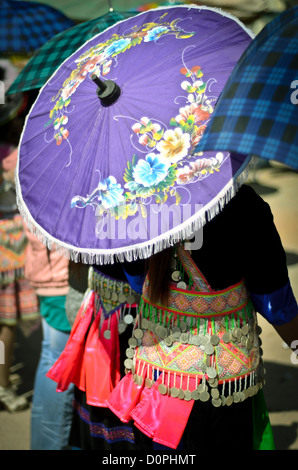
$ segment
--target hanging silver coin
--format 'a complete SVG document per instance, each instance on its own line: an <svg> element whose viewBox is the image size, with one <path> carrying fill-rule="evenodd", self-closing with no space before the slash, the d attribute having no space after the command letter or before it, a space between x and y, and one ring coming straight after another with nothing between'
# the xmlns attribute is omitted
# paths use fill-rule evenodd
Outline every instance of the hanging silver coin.
<svg viewBox="0 0 298 470"><path fill-rule="evenodd" d="M111 291L107 289L106 289L104 294L104 298L108 300L112 299L111 298Z"/></svg>
<svg viewBox="0 0 298 470"><path fill-rule="evenodd" d="M177 398L179 394L179 389L176 387L172 387L170 390L170 392L171 396Z"/></svg>
<svg viewBox="0 0 298 470"><path fill-rule="evenodd" d="M130 359L126 359L124 362L125 367L130 370L133 368L133 361Z"/></svg>
<svg viewBox="0 0 298 470"><path fill-rule="evenodd" d="M241 339L241 332L240 328L236 327L235 327L232 332L233 339L234 338L238 339L237 340Z"/></svg>
<svg viewBox="0 0 298 470"><path fill-rule="evenodd" d="M143 336L143 331L139 328L138 328L134 330L133 333L134 337L137 339L141 339Z"/></svg>
<svg viewBox="0 0 298 470"><path fill-rule="evenodd" d="M192 335L192 343L197 346L200 346L201 342L201 338L200 335Z"/></svg>
<svg viewBox="0 0 298 470"><path fill-rule="evenodd" d="M247 335L249 331L249 326L250 325L246 324L242 326L241 330L243 335Z"/></svg>
<svg viewBox="0 0 298 470"><path fill-rule="evenodd" d="M126 326L122 321L118 323L118 333L121 334L126 330Z"/></svg>
<svg viewBox="0 0 298 470"><path fill-rule="evenodd" d="M218 399L220 395L219 390L217 388L213 388L211 391L211 394L212 398Z"/></svg>
<svg viewBox="0 0 298 470"><path fill-rule="evenodd" d="M172 346L173 342L173 340L171 336L169 336L165 338L164 341L167 347L168 345L168 347Z"/></svg>
<svg viewBox="0 0 298 470"><path fill-rule="evenodd" d="M212 347L212 343L211 345L210 343L206 345L204 349L204 352L208 355L210 355L214 354L214 350L215 352L213 345Z"/></svg>
<svg viewBox="0 0 298 470"><path fill-rule="evenodd" d="M100 297L103 298L104 298L105 289L104 288L100 288L99 293Z"/></svg>
<svg viewBox="0 0 298 470"><path fill-rule="evenodd" d="M210 343L214 346L217 346L219 344L220 340L220 338L216 335L212 335L210 339Z"/></svg>
<svg viewBox="0 0 298 470"><path fill-rule="evenodd" d="M151 388L153 384L153 381L149 378L147 377L145 380L145 385L147 388Z"/></svg>
<svg viewBox="0 0 298 470"><path fill-rule="evenodd" d="M118 300L118 296L116 292L113 292L111 298L112 301L116 302Z"/></svg>
<svg viewBox="0 0 298 470"><path fill-rule="evenodd" d="M200 398L199 399L203 402L207 402L210 398L210 394L206 391L200 394Z"/></svg>
<svg viewBox="0 0 298 470"><path fill-rule="evenodd" d="M226 332L224 333L222 338L225 343L230 343L231 339L231 336L229 332Z"/></svg>
<svg viewBox="0 0 298 470"><path fill-rule="evenodd" d="M185 290L187 289L187 284L183 281L179 281L177 284L177 288Z"/></svg>
<svg viewBox="0 0 298 470"><path fill-rule="evenodd" d="M192 399L191 392L189 390L185 390L184 395L184 400L186 401L190 401Z"/></svg>
<svg viewBox="0 0 298 470"><path fill-rule="evenodd" d="M142 318L141 321L141 325L142 329L143 329L147 330L148 328L148 323L149 323L147 319L146 318Z"/></svg>
<svg viewBox="0 0 298 470"><path fill-rule="evenodd" d="M191 398L194 400L199 400L200 394L198 390L196 389L192 391L191 394Z"/></svg>
<svg viewBox="0 0 298 470"><path fill-rule="evenodd" d="M167 392L167 388L165 384L160 384L159 383L158 390L162 395L165 395Z"/></svg>
<svg viewBox="0 0 298 470"><path fill-rule="evenodd" d="M130 294L127 296L127 303L131 305L135 303L135 299L136 300L134 295Z"/></svg>
<svg viewBox="0 0 298 470"><path fill-rule="evenodd" d="M174 326L172 330L173 334L179 334L180 335L181 334L181 330L178 326Z"/></svg>
<svg viewBox="0 0 298 470"><path fill-rule="evenodd" d="M137 376L137 380L136 381L137 385L142 385L143 381L143 377L141 376Z"/></svg>
<svg viewBox="0 0 298 470"><path fill-rule="evenodd" d="M121 304L126 302L126 295L125 295L122 293L120 293L118 297L118 299Z"/></svg>
<svg viewBox="0 0 298 470"><path fill-rule="evenodd" d="M231 406L233 403L233 398L230 394L228 397L227 395L225 402L226 406Z"/></svg>
<svg viewBox="0 0 298 470"><path fill-rule="evenodd" d="M188 343L189 336L188 333L181 333L180 337L179 339L181 343L186 344Z"/></svg>
<svg viewBox="0 0 298 470"><path fill-rule="evenodd" d="M217 372L215 368L211 367L208 367L207 369L207 373L208 377L213 378L215 378L217 376Z"/></svg>
<svg viewBox="0 0 298 470"><path fill-rule="evenodd" d="M147 329L152 332L154 332L155 328L155 324L150 320L148 320L148 327Z"/></svg>
<svg viewBox="0 0 298 470"><path fill-rule="evenodd" d="M178 271L174 271L171 276L173 281L177 282L181 279L180 272Z"/></svg>
<svg viewBox="0 0 298 470"><path fill-rule="evenodd" d="M128 343L131 348L135 348L137 345L138 344L136 339L132 337L132 339L131 337L128 341Z"/></svg>
<svg viewBox="0 0 298 470"><path fill-rule="evenodd" d="M133 323L133 319L134 319L132 315L130 314L126 314L123 318L124 322L128 325L132 324Z"/></svg>
<svg viewBox="0 0 298 470"><path fill-rule="evenodd" d="M216 377L212 380L211 384L209 380L208 381L209 384L211 388L214 388L218 386L218 380Z"/></svg>
<svg viewBox="0 0 298 470"><path fill-rule="evenodd" d="M164 327L160 325L157 325L156 330L155 328L155 333L162 339L166 338L168 334L167 328Z"/></svg>
<svg viewBox="0 0 298 470"><path fill-rule="evenodd" d="M220 398L212 398L212 405L215 407L220 407L222 406L222 402Z"/></svg>
<svg viewBox="0 0 298 470"><path fill-rule="evenodd" d="M134 353L135 353L134 349L130 348L127 348L126 351L126 355L127 357L132 359L134 357Z"/></svg>
<svg viewBox="0 0 298 470"><path fill-rule="evenodd" d="M104 338L109 340L110 338L111 340L111 331L107 329L108 330L105 330L103 334Z"/></svg>
<svg viewBox="0 0 298 470"><path fill-rule="evenodd" d="M206 391L207 391L207 385L203 383L201 383L197 388L197 390L199 393L200 394Z"/></svg>

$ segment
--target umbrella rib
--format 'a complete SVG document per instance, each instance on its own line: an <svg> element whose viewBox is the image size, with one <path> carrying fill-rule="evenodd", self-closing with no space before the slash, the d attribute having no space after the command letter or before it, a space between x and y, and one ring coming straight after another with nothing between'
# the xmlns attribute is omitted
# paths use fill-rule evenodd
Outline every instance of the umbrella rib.
<svg viewBox="0 0 298 470"><path fill-rule="evenodd" d="M61 205L61 209L57 218L55 225L53 227L54 232L57 228L57 224L60 218L62 211L67 200L70 192L73 187L76 180L76 175L80 174L80 169L84 162L84 155L88 152L87 148L87 144L86 144L82 153L81 157L79 161L79 165L76 167L74 176L73 176L71 184L67 190L63 203ZM91 138L91 137L97 126L96 125L102 114L102 113L103 112L99 112L96 119L92 122L90 121L91 126L92 124L92 128L89 134L88 142L89 140L90 142ZM87 216L87 211L84 211L84 215L82 223L82 227L83 225L84 220ZM102 111L102 108L98 108L101 110ZM103 125L102 128L103 130Z"/></svg>

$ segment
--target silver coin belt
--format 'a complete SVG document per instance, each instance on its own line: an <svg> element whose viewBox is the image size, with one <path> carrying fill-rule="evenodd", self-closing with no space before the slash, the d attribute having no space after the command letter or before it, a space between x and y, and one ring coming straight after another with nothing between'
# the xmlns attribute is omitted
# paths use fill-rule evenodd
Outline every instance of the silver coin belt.
<svg viewBox="0 0 298 470"><path fill-rule="evenodd" d="M96 271L91 267L89 270L88 287L95 292L97 307L97 311L99 307L99 304L103 304L107 313L111 315L116 312L118 319L118 333L121 334L125 331L128 326L134 324L135 316L132 312L133 312L132 306L135 305L136 309L137 310L140 299L140 295L133 291L128 283L108 277ZM109 328L104 333L105 339L110 339Z"/></svg>
<svg viewBox="0 0 298 470"><path fill-rule="evenodd" d="M247 318L240 323L239 319L226 316L222 316L221 325L227 329L222 336L223 343L231 343L240 344L249 350L253 347L257 338L260 360L257 369L235 379L219 381L217 371L214 365L214 356L217 346L220 342L220 337L216 334L206 334L208 324L212 319L198 319L197 334L191 333L193 317L186 317L185 321L174 322L170 325L161 324L161 317L148 314L148 310L142 297L140 307L140 316L135 323L132 336L129 341L124 364L127 372L132 372L134 381L138 386L143 384L150 389L161 373L164 380L158 384L158 391L162 394L186 400L199 400L203 402L210 400L215 407L241 402L254 395L263 387L265 370L261 359L262 353L260 334L262 329L255 323L255 319L246 312ZM205 361L201 366L202 375L196 374L196 386L191 391L188 384L183 383L183 377L187 379L187 372L183 374L172 372L164 371L141 360L136 361L136 348L141 345L144 334L147 330L153 333L169 347L175 342L180 343L199 346L205 353ZM174 385L170 386L170 377L173 373L175 376ZM256 330L256 338L252 331ZM156 309L154 315L158 315ZM180 375L180 383L178 387L179 377Z"/></svg>

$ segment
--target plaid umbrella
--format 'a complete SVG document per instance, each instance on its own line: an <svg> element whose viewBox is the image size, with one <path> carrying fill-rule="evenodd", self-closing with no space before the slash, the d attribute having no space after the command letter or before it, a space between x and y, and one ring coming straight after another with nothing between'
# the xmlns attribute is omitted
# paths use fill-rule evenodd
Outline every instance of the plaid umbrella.
<svg viewBox="0 0 298 470"><path fill-rule="evenodd" d="M0 54L19 54L30 55L53 36L64 30L73 26L73 21L68 18L58 10L48 5L44 5L34 2L11 0L1 0L0 7Z"/></svg>
<svg viewBox="0 0 298 470"><path fill-rule="evenodd" d="M298 7L294 7L279 15L260 32L244 53L232 73L217 104L215 111L203 137L198 145L197 150L224 150L242 153L247 155L253 154L265 159L278 161L298 170L298 111L297 107L298 67Z"/></svg>
<svg viewBox="0 0 298 470"><path fill-rule="evenodd" d="M114 258L145 257L193 234L204 223L207 212L211 218L235 192L245 178L249 158L220 152L196 153L195 148L200 139L224 85L238 60L251 41L251 33L235 18L214 9L183 5L150 10L120 22L89 40L64 62L41 90L28 116L20 144L17 173L17 189L19 208L32 231L38 233L51 249L57 248L74 259L90 263L113 262Z"/></svg>
<svg viewBox="0 0 298 470"><path fill-rule="evenodd" d="M117 22L135 15L138 12L120 12L113 11L93 20L84 22L58 34L43 45L31 58L21 72L8 91L8 94L37 88L41 88L54 72L61 64L67 58L89 39Z"/></svg>

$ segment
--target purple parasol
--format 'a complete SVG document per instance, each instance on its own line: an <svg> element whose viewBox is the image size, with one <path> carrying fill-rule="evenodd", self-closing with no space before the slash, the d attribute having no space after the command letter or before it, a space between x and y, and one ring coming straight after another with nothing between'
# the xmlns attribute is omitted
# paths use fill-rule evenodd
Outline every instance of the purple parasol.
<svg viewBox="0 0 298 470"><path fill-rule="evenodd" d="M180 239L185 239L206 222L206 214L213 216L234 193L243 181L250 158L219 152L196 153L195 149L208 123L219 95L239 58L252 40L252 35L237 19L216 9L181 5L150 10L118 23L90 40L63 63L42 89L28 117L20 144L17 173L17 187L19 208L32 231L38 234L50 248L56 247L76 261L104 263L119 259L145 258Z"/></svg>

